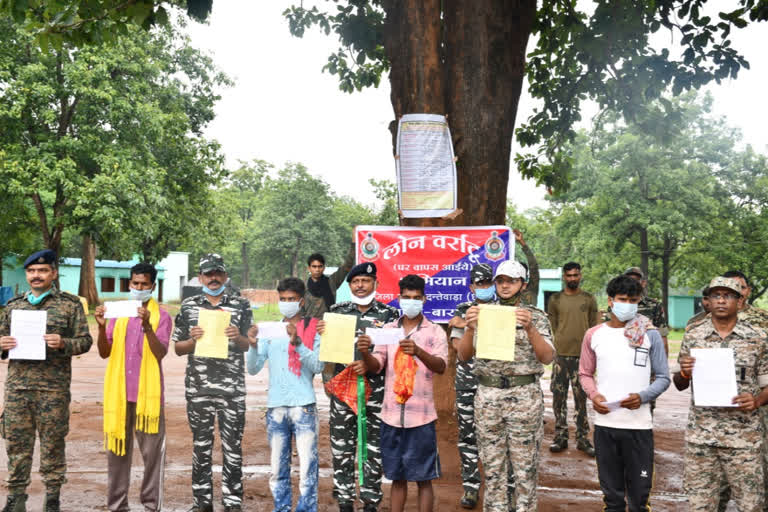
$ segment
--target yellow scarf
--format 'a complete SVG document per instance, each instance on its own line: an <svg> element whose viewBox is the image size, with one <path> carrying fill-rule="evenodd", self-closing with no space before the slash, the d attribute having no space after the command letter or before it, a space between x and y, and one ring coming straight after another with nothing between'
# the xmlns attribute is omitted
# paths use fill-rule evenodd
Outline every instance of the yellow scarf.
<svg viewBox="0 0 768 512"><path fill-rule="evenodd" d="M104 382L103 426L107 448L116 455L125 455L126 415L125 340L129 318L119 318L115 323L111 353L107 367ZM162 391L159 365L150 348L146 334L143 340L143 348L139 379L136 409L136 429L150 434L158 432ZM151 298L147 305L150 315L150 324L153 330L157 330L160 318L159 304Z"/></svg>

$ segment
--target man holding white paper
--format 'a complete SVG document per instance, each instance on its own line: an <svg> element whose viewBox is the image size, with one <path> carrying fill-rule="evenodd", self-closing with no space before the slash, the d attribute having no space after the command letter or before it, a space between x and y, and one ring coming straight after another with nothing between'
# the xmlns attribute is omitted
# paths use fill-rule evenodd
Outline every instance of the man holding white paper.
<svg viewBox="0 0 768 512"><path fill-rule="evenodd" d="M0 437L4 437L8 458L8 500L5 509L13 512L25 510L36 432L40 440L40 472L46 487L45 512L54 512L60 510L60 488L66 480L65 439L68 432L72 356L87 352L92 344L84 311L78 296L57 290L54 284L57 274L57 257L54 251L44 250L31 255L24 263L26 278L31 290L10 300L0 323L0 347L3 359L8 358L8 351L14 349L20 341L9 335L12 329L13 313L36 312L45 313L45 360L10 359L5 385L5 399L3 413L0 417Z"/></svg>
<svg viewBox="0 0 768 512"><path fill-rule="evenodd" d="M743 303L742 288L737 278L715 277L705 291L709 299L711 317L688 329L681 345L679 358L680 370L674 374L675 386L681 390L688 388L694 375L697 382L710 376L698 374L696 358L692 356L694 349L731 349L733 354L733 367L738 393L731 400L732 407L709 407L697 406L697 394L703 392L703 385L694 383L686 433L684 488L688 496L692 512L717 511L721 481L726 481L731 489L731 497L741 512L762 512L764 507L763 470L762 461L763 433L758 408L768 401L768 342L763 331L739 319L738 313ZM719 374L711 377L718 380L729 377Z"/></svg>
<svg viewBox="0 0 768 512"><path fill-rule="evenodd" d="M170 339L172 324L171 316L152 297L156 284L157 270L152 264L138 263L130 269L129 293L135 310L119 311L123 316L108 321L110 307L98 306L93 314L99 326L97 344L100 356L108 361L104 382L103 420L107 446L108 477L107 486L107 504L109 511L129 511L128 494L131 477L133 442L135 436L144 464L144 475L141 486L140 498L145 510L161 510L165 455L165 426L163 410L163 377L161 361L166 355Z"/></svg>
<svg viewBox="0 0 768 512"><path fill-rule="evenodd" d="M217 254L206 254L199 262L199 277L203 293L185 299L177 316L172 337L177 355L188 355L185 382L188 419L193 436L192 490L194 498L192 512L213 512L212 455L215 422L218 417L223 458L222 481L222 501L226 512L239 512L242 508L242 455L241 444L245 421L245 395L244 354L249 348L248 331L252 322L252 312L247 298L230 295L226 289L227 271L222 258ZM230 324L219 334L227 337L226 358L195 356L196 344L206 333L199 323L201 311L230 315Z"/></svg>
<svg viewBox="0 0 768 512"><path fill-rule="evenodd" d="M579 361L579 377L582 388L591 400L596 413L594 421L594 439L599 479L606 512L624 512L628 507L629 512L650 511L649 497L653 483L654 467L653 418L649 404L668 388L670 381L665 349L661 335L648 318L637 314L638 304L642 300L643 288L639 282L627 275L621 275L608 282L607 291L611 320L588 329L583 339Z"/></svg>
<svg viewBox="0 0 768 512"><path fill-rule="evenodd" d="M544 371L544 364L550 363L554 356L551 329L545 312L522 302L522 293L525 287L526 271L519 262L508 260L499 264L495 271L494 280L498 304L516 308L509 313L516 315L517 327L514 333L504 333L514 340L515 361L475 358L475 373L478 384L474 405L478 444L485 475L484 511L489 512L510 511L507 493L509 464L514 470L516 510L520 512L535 512L537 508L537 484L540 447L543 434L543 396L539 380ZM465 331L457 346L461 361L468 361L475 355L476 347L485 341L478 336L479 305L467 309Z"/></svg>

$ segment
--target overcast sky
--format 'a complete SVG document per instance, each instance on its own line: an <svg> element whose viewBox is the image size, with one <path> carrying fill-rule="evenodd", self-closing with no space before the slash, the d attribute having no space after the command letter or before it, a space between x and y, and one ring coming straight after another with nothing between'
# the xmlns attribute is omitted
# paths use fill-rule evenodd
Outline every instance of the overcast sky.
<svg viewBox="0 0 768 512"><path fill-rule="evenodd" d="M336 77L320 71L330 53L339 47L336 38L311 30L301 39L292 37L282 13L293 2L284 0L250 1L214 1L213 13L207 26L189 22L193 45L209 52L219 67L236 81L235 86L222 91L222 98L216 108L217 116L208 128L208 135L221 143L230 168L235 168L238 160L263 159L280 166L289 161L305 163L310 172L325 179L337 194L352 196L369 205L375 201L368 178L395 180L395 171L388 125L393 116L387 78L383 77L380 87L350 94L339 91ZM727 116L730 124L743 130L745 141L766 152L765 123L767 110L763 88L768 81L768 61L763 54L768 46L768 33L764 24L733 32L733 45L750 60L751 70L742 70L738 79L709 87L715 98L715 113ZM545 192L530 181L521 180L514 169L510 173L509 196L521 210L544 205ZM534 105L524 90L518 111L516 127L524 122ZM329 7L333 3L318 2Z"/></svg>

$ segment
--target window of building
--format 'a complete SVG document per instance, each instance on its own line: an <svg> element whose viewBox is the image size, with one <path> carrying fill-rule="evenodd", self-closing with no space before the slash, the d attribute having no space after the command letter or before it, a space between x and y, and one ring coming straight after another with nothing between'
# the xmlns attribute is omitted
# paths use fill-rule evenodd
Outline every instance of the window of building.
<svg viewBox="0 0 768 512"><path fill-rule="evenodd" d="M111 277L101 277L101 292L115 292L115 278Z"/></svg>
<svg viewBox="0 0 768 512"><path fill-rule="evenodd" d="M130 280L129 278L120 278L120 291L123 292L129 292L130 288L129 286Z"/></svg>

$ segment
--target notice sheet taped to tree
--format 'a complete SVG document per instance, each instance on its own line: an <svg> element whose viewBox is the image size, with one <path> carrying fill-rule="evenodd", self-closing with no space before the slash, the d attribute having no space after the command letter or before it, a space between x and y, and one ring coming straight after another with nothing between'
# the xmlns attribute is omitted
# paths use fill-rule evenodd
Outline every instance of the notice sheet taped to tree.
<svg viewBox="0 0 768 512"><path fill-rule="evenodd" d="M456 167L450 131L445 116L430 114L406 114L399 119L396 153L396 165L399 207L404 217L420 218L431 217L442 217L455 211L457 207Z"/></svg>

